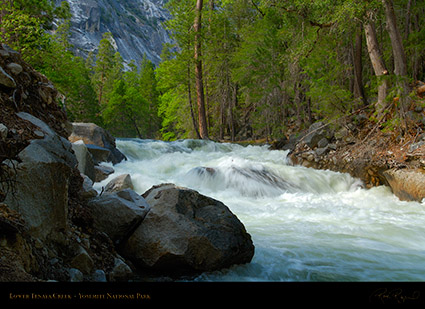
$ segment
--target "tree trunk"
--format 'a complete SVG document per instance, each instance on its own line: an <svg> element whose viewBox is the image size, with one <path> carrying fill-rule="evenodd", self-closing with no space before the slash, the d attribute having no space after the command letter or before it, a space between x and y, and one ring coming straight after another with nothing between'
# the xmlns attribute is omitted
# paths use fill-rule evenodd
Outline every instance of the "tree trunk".
<svg viewBox="0 0 425 309"><path fill-rule="evenodd" d="M365 30L366 40L370 59L376 76L378 77L379 86L378 87L378 99L376 103L375 108L378 113L379 118L381 116L386 107L386 102L385 102L389 86L389 82L385 77L388 73L379 46L378 42L374 23L370 19L370 21L364 25Z"/></svg>
<svg viewBox="0 0 425 309"><path fill-rule="evenodd" d="M104 81L105 77L104 79L104 72L102 72L101 79L101 84L100 82L99 88L98 101L100 106L103 107L102 101L103 97L103 87L105 82Z"/></svg>
<svg viewBox="0 0 425 309"><path fill-rule="evenodd" d="M132 121L138 136L141 139L143 139L143 137L137 124L136 120L133 118L131 118Z"/></svg>
<svg viewBox="0 0 425 309"><path fill-rule="evenodd" d="M385 12L387 25L387 30L389 34L392 46L393 53L394 59L394 73L398 76L407 76L407 63L402 40L401 34L397 26L397 22L393 6L392 0L382 0L385 8Z"/></svg>
<svg viewBox="0 0 425 309"><path fill-rule="evenodd" d="M236 126L234 116L233 109L236 109L237 105L237 100L238 100L237 96L238 90L238 86L236 83L233 88L232 98L232 102L230 110L231 134L231 139L233 143L235 140L236 130Z"/></svg>
<svg viewBox="0 0 425 309"><path fill-rule="evenodd" d="M206 119L205 104L204 94L203 77L202 71L201 48L201 30L202 14L203 0L197 0L196 5L196 13L194 25L195 35L195 51L194 55L195 63L195 70L196 88L197 96L198 112L199 134L202 139L209 139L208 135L208 131Z"/></svg>
<svg viewBox="0 0 425 309"><path fill-rule="evenodd" d="M362 36L362 27L360 26L357 31L356 34L355 44L353 52L354 75L354 94L355 98L360 99L363 103L363 105L367 106L367 100L365 96L363 84L362 67L362 50L363 46L362 41L363 37Z"/></svg>
<svg viewBox="0 0 425 309"><path fill-rule="evenodd" d="M312 116L311 103L311 98L308 98L307 101L307 111L308 119L308 123L310 126L313 122Z"/></svg>
<svg viewBox="0 0 425 309"><path fill-rule="evenodd" d="M399 111L403 126L405 125L407 105L408 105L409 86L407 78L407 64L406 57L403 45L401 34L397 26L397 22L393 6L393 0L382 0L384 5L387 25L387 30L389 34L391 42L393 55L394 59L394 72L398 79L397 84L401 90L399 101Z"/></svg>
<svg viewBox="0 0 425 309"><path fill-rule="evenodd" d="M225 101L225 96L223 95L220 101L220 114L219 131L219 136L220 140L222 140L224 139L225 121L225 112L224 114L225 108L225 104L224 99Z"/></svg>
<svg viewBox="0 0 425 309"><path fill-rule="evenodd" d="M412 0L408 0L407 9L406 8L405 25L405 39L407 40L409 36L410 32L410 24L411 14Z"/></svg>
<svg viewBox="0 0 425 309"><path fill-rule="evenodd" d="M200 136L195 117L193 109L192 98L191 86L190 73L190 63L188 63L187 70L188 91L188 99L190 107L191 116L194 129L198 138L200 138Z"/></svg>
<svg viewBox="0 0 425 309"><path fill-rule="evenodd" d="M297 75L294 85L294 101L296 110L296 114L297 118L296 122L298 126L302 124L303 122L302 111L301 113L302 107L301 97L300 90L301 92L300 88L301 86L298 80L298 76Z"/></svg>
<svg viewBox="0 0 425 309"><path fill-rule="evenodd" d="M415 81L416 81L421 78L420 77L424 75L424 66L421 65L421 63L425 63L424 59L420 52L420 48L417 44L414 48L414 53L412 61L412 76ZM413 16L412 21L412 27L415 32L419 32L421 30L421 26L420 17L421 16L425 15L425 10L422 8L420 12L418 12ZM417 5L416 0L415 0L413 5L416 7Z"/></svg>

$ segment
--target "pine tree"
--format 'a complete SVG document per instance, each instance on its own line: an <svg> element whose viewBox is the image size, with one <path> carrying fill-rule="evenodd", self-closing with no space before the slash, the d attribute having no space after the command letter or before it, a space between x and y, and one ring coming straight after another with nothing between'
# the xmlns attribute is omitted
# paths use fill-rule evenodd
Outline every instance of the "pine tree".
<svg viewBox="0 0 425 309"><path fill-rule="evenodd" d="M117 74L117 72L113 72L113 68L117 68L113 64L116 63L117 57L114 49L112 43L113 38L110 32L103 33L103 37L99 44L98 52L96 56L96 61L95 65L93 69L94 72L92 80L96 90L98 98L98 103L102 108L106 105L105 92L105 87L111 86L113 83L113 79L109 78L113 73Z"/></svg>

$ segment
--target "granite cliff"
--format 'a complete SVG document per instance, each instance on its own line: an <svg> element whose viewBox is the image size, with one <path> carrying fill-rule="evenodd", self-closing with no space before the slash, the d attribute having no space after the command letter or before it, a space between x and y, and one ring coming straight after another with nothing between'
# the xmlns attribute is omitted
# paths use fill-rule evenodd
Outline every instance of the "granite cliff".
<svg viewBox="0 0 425 309"><path fill-rule="evenodd" d="M144 54L155 64L159 63L163 44L171 41L169 35L161 24L170 17L167 11L164 7L165 0L127 0L123 1L111 0L102 0L98 1L90 0L67 0L70 5L72 15L71 24L71 36L70 41L74 48L76 54L85 57L91 52L96 53L97 48L104 32L111 32L115 41L115 47L127 63L134 59L138 64L142 59Z"/></svg>

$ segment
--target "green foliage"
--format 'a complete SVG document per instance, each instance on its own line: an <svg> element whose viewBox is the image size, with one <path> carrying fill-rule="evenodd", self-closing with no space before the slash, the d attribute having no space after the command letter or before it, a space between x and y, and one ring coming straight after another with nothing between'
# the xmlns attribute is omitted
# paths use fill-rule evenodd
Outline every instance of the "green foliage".
<svg viewBox="0 0 425 309"><path fill-rule="evenodd" d="M105 32L100 42L96 59L95 65L93 68L94 73L92 77L92 81L97 93L99 105L104 108L106 104L106 98L105 93L112 90L114 79L114 77L118 75L122 69L122 60L119 55L116 55L112 43L113 38L111 32Z"/></svg>
<svg viewBox="0 0 425 309"><path fill-rule="evenodd" d="M159 120L157 116L157 94L155 77L152 63L145 56L140 66L140 73L135 63L130 63L130 70L123 72L115 69L116 74L112 80L113 82L112 90L106 93L106 104L102 114L106 127L114 134L118 136L125 137L155 138L159 127ZM119 59L118 54L114 57ZM116 64L116 68L121 67Z"/></svg>
<svg viewBox="0 0 425 309"><path fill-rule="evenodd" d="M395 78L391 40L385 27L386 22L382 1L340 0L309 1L305 0L282 1L278 0L216 0L203 3L201 39L203 79L208 128L211 138L235 140L265 138L278 138L293 127L302 128L319 119L334 119L348 114L367 103L376 101L378 86L384 77L390 84L387 101L397 109L395 98L402 93L400 86L406 78L412 85L418 80L425 80L424 9L422 1L393 1L408 60L408 76ZM166 5L173 17L163 25L170 31L174 43L164 45L161 64L156 68L146 57L138 66L134 63L125 64L120 54L116 52L114 39L111 33L105 33L96 52L84 60L75 56L69 43L70 15L69 5L65 0L58 6L56 1L15 0L3 2L0 28L2 41L21 52L25 60L47 76L65 97L63 103L72 121L92 121L104 126L118 136L166 139L196 138L198 129L194 66L194 32L195 4L194 0L169 0ZM378 30L378 38L389 75L379 78L375 76L364 40L364 31L360 26L372 19ZM360 57L365 100L359 100L354 90L355 77L354 66L356 36L360 31L363 35ZM142 19L140 7L124 4L133 18L132 27L137 27L136 19ZM386 130L392 130L400 124L399 117L386 114L388 121L383 124ZM102 16L112 18L111 14L103 11ZM155 19L142 21L156 23Z"/></svg>
<svg viewBox="0 0 425 309"><path fill-rule="evenodd" d="M63 96L59 102L66 110L70 121L90 121L99 122L99 118L95 93L90 81L90 71L86 66L84 60L74 56L70 50L71 46L68 42L71 16L68 3L65 1L56 7L52 1L21 1L6 2L4 10L8 12L1 18L2 37L10 46L21 53L24 60L30 63L34 68L47 76ZM59 26L52 32L52 22L54 18Z"/></svg>
<svg viewBox="0 0 425 309"><path fill-rule="evenodd" d="M13 48L21 52L23 56L23 58L29 62L36 63L42 58L43 50L48 49L50 42L50 36L47 35L42 27L41 20L29 14L16 10L11 10L2 20L2 27L4 30L2 34L3 39Z"/></svg>
<svg viewBox="0 0 425 309"><path fill-rule="evenodd" d="M366 101L376 100L379 81L372 68L361 26L372 18L379 30L378 39L382 46L384 59L388 67L388 71L392 71L393 56L391 42L385 27L386 21L382 1L340 0L309 1L305 0L284 1L274 0L245 1L241 0L218 0L204 4L202 31L203 68L209 130L211 137L216 139L231 138L241 139L252 138L275 138L287 133L287 128L296 126L300 128L318 119L335 119L350 113L364 105ZM174 53L168 53L157 70L161 93L160 113L163 118L163 138L179 138L183 136L194 136L195 125L191 124L191 87L194 82L193 73L187 69L192 67L193 43L194 2L172 0L168 5L173 18L166 23L175 40ZM421 1L400 0L394 2L398 23L404 37L410 72L416 80L425 76L425 66L420 62L425 56L422 24L425 15ZM355 80L354 59L356 36L361 30L363 45L360 56L363 76L360 82L364 89L364 100L359 99L354 87ZM399 94L397 87L400 81L393 81L394 87L387 93L393 98Z"/></svg>
<svg viewBox="0 0 425 309"><path fill-rule="evenodd" d="M111 33L105 33L101 41L96 55L90 54L86 60L76 56L71 52L72 47L69 43L70 20L71 16L69 6L65 0L60 6L55 6L54 1L46 1L20 0L5 3L4 14L1 19L1 37L13 48L21 52L23 58L39 71L44 74L51 80L62 96L58 103L66 109L68 118L72 121L94 122L105 127L118 136L149 138L155 138L159 129L160 120L157 115L158 95L156 88L156 79L153 64L145 57L140 66L140 74L136 65L131 62L129 71L124 71L124 62L121 56L113 47L114 41ZM52 22L55 18L58 27L53 28Z"/></svg>
<svg viewBox="0 0 425 309"><path fill-rule="evenodd" d="M165 48L163 52L163 59L167 59L160 64L156 69L157 88L159 93L158 112L158 116L162 121L160 132L163 140L174 140L179 138L194 137L193 128L190 121L186 115L190 115L190 111L188 93L188 87L192 81L188 79L187 71L188 67L187 61L182 61L183 54L177 53L172 53L169 48Z"/></svg>
<svg viewBox="0 0 425 309"><path fill-rule="evenodd" d="M96 95L91 83L90 76L92 72L86 67L85 62L82 58L76 57L69 51L63 51L62 46L57 43L55 44L56 52L51 53L50 57L45 59L45 64L38 69L51 80L60 93L64 95L64 100L59 104L63 104L67 111L68 117L71 121L94 122L100 123L99 112Z"/></svg>

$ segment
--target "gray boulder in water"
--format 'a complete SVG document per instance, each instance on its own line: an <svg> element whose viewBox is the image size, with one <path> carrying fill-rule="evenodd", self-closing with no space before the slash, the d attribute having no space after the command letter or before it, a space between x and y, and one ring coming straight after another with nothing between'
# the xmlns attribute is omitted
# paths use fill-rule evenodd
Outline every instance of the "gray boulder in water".
<svg viewBox="0 0 425 309"><path fill-rule="evenodd" d="M122 254L142 266L161 271L174 272L178 274L196 273L206 271L211 271L229 267L235 264L249 263L254 255L254 247L251 238L238 218L222 203L190 189L178 187L172 184L165 184L154 186L143 195L151 209L141 224L129 238L124 245Z"/></svg>
<svg viewBox="0 0 425 309"><path fill-rule="evenodd" d="M71 135L68 139L73 143L81 139L88 147L90 152L91 149L89 145L93 145L104 148L110 151L107 161L116 164L126 159L125 155L120 152L116 147L115 138L111 135L107 131L93 123L72 123L73 130Z"/></svg>

